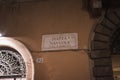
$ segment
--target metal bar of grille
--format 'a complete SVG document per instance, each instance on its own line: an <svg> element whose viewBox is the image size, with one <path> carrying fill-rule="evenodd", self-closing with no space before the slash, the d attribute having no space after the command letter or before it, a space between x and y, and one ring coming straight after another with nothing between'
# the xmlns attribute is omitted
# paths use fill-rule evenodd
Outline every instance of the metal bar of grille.
<svg viewBox="0 0 120 80"><path fill-rule="evenodd" d="M10 76L0 76L0 79L9 78L23 78L22 75L14 75Z"/></svg>

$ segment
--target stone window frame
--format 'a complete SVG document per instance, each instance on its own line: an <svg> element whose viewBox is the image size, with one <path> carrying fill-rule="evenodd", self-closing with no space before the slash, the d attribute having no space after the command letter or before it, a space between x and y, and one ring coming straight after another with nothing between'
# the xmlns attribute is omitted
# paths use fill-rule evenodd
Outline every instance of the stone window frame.
<svg viewBox="0 0 120 80"><path fill-rule="evenodd" d="M20 53L24 60L26 67L26 80L34 80L34 64L32 56L30 52L24 44L17 40L9 37L0 37L0 46L6 46L12 48L16 50Z"/></svg>

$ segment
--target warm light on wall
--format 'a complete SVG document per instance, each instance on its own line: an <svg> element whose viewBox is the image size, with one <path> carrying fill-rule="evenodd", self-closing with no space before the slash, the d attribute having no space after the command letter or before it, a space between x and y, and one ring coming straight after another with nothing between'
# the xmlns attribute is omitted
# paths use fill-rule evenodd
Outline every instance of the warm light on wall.
<svg viewBox="0 0 120 80"><path fill-rule="evenodd" d="M1 38L3 36L1 32L0 35Z"/></svg>

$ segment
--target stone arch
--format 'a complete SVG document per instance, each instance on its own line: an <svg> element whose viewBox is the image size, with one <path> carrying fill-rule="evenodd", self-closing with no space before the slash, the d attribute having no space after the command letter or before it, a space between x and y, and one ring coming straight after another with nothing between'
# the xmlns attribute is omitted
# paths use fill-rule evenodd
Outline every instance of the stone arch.
<svg viewBox="0 0 120 80"><path fill-rule="evenodd" d="M116 8L114 9L110 9L106 10L105 15L104 13L104 18L103 15L101 20L100 18L100 20L96 25L92 31L92 33L90 45L90 56L93 61L93 75L95 79L96 80L114 80L113 77L112 65L111 56L113 54L119 53L120 49L119 51L120 40L119 37L120 39L119 33L120 35L120 8Z"/></svg>
<svg viewBox="0 0 120 80"><path fill-rule="evenodd" d="M0 47L3 46L9 47L14 49L20 53L24 60L26 68L26 80L34 80L34 65L32 57L29 51L24 45L25 44L23 44L17 40L16 40L12 38L4 37L0 37Z"/></svg>

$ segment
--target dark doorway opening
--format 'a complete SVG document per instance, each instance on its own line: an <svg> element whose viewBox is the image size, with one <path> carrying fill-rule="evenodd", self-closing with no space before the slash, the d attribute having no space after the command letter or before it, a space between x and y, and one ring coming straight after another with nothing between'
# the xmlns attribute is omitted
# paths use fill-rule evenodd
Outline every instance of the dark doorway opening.
<svg viewBox="0 0 120 80"><path fill-rule="evenodd" d="M114 80L120 80L120 55L112 55L111 57L112 61L112 65L113 73Z"/></svg>

